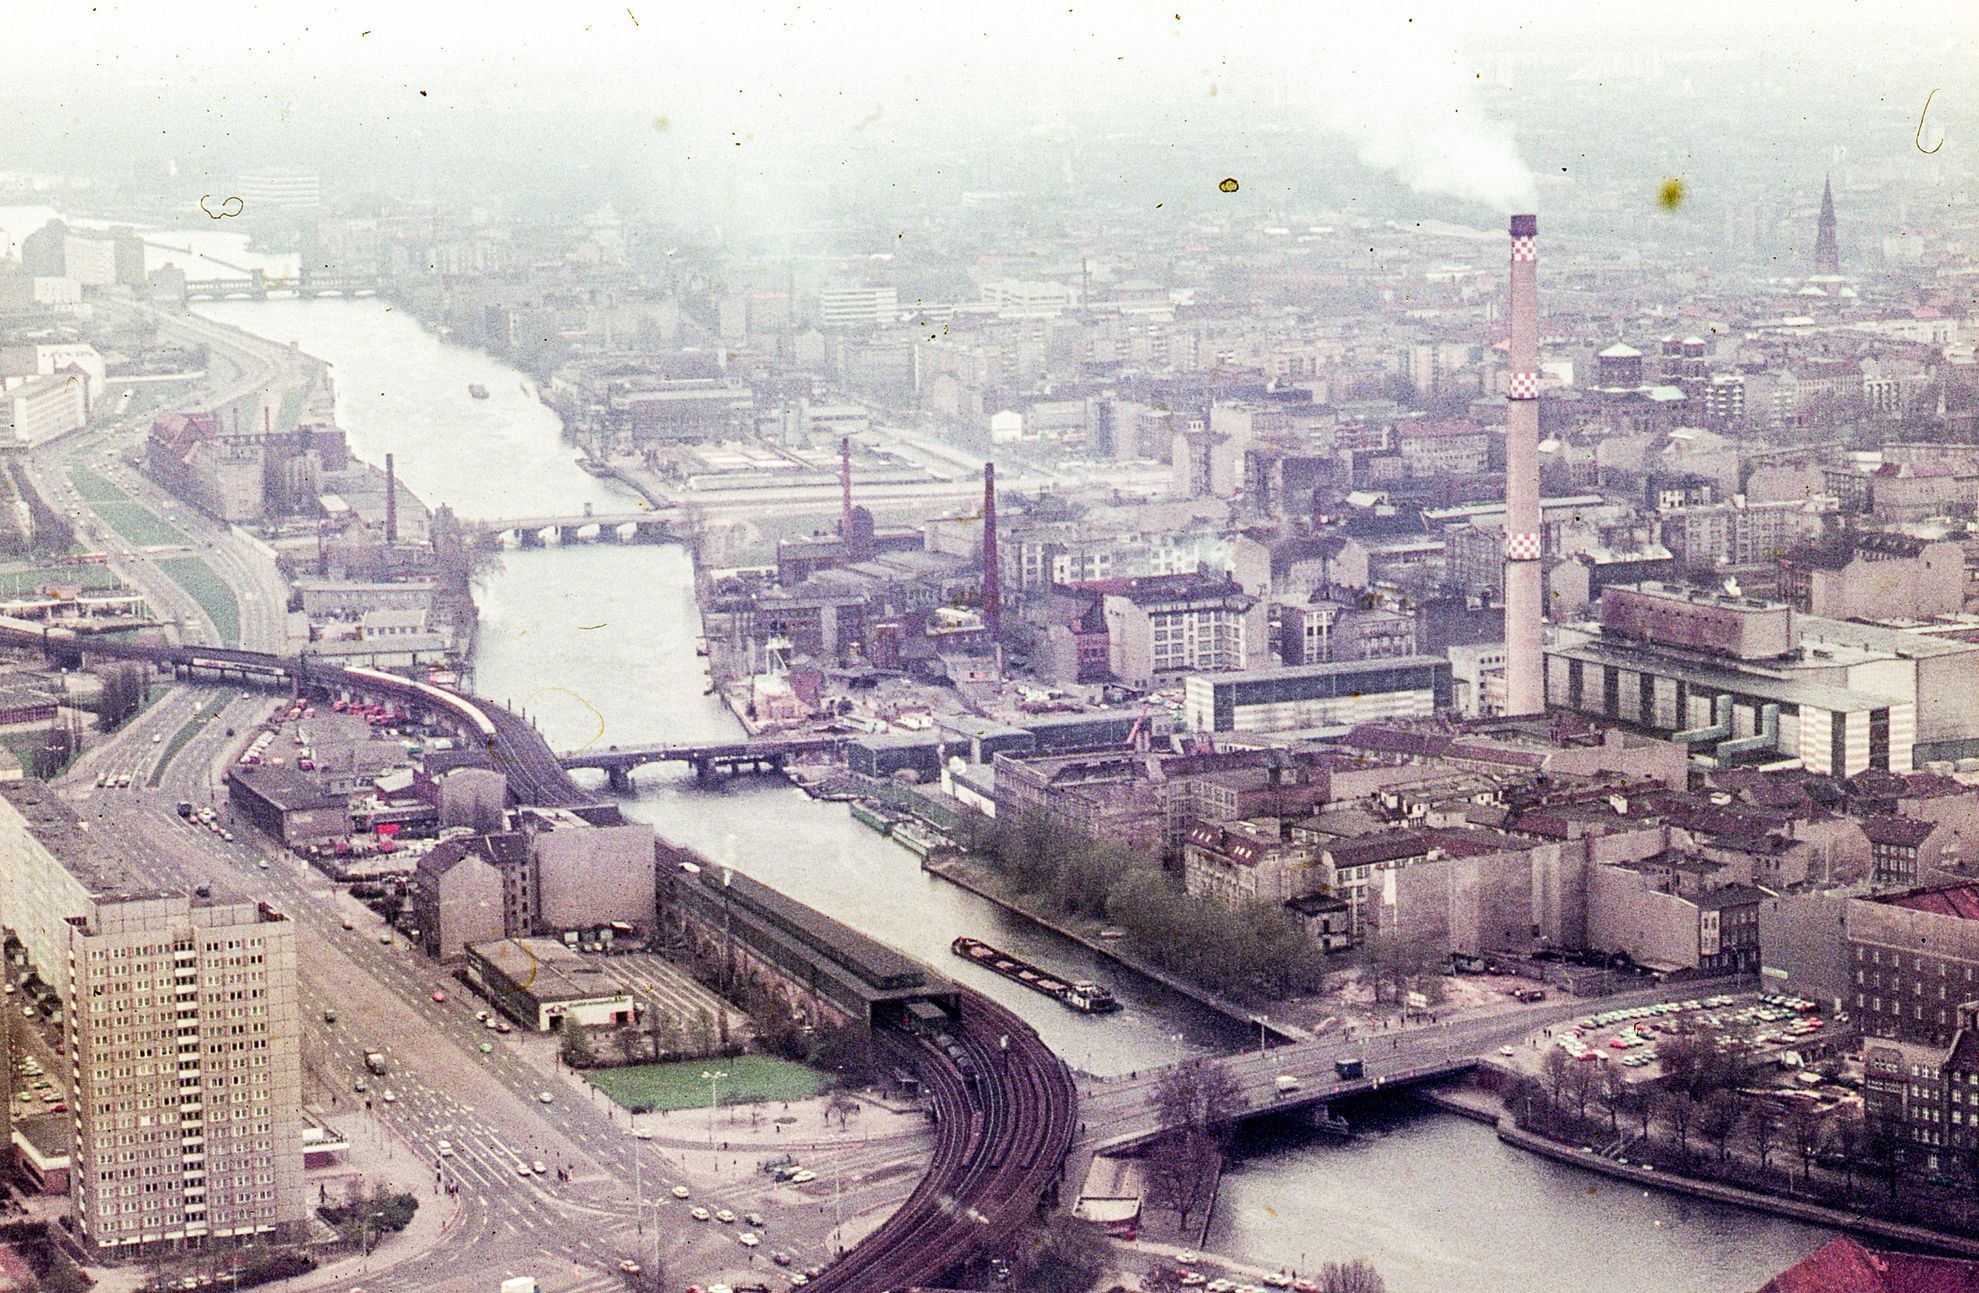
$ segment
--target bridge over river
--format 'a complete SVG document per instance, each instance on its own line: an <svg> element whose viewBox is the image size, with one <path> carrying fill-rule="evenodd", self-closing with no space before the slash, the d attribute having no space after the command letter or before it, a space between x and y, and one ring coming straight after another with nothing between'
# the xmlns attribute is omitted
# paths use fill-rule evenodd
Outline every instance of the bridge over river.
<svg viewBox="0 0 1979 1293"><path fill-rule="evenodd" d="M781 768L793 758L823 754L837 756L850 738L839 736L807 736L693 744L659 744L639 746L614 746L576 751L558 756L564 770L597 769L606 771L613 790L629 791L631 771L651 763L678 762L691 765L701 780L711 779L718 771L739 772L745 770L766 771Z"/></svg>

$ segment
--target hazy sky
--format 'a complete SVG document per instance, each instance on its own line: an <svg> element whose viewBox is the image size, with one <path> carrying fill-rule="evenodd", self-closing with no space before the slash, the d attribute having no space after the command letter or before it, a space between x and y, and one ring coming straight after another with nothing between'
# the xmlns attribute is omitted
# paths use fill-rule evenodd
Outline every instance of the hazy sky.
<svg viewBox="0 0 1979 1293"><path fill-rule="evenodd" d="M1832 111L1851 94L1918 105L1937 87L1931 126L1953 148L1979 119L1979 3L1699 3L1361 4L1009 3L632 3L227 3L175 0L99 4L0 0L0 43L11 47L0 97L0 165L74 169L109 156L196 174L283 161L392 178L486 170L493 191L505 166L534 175L583 165L651 170L656 182L783 182L884 163L902 149L970 150L992 140L1109 118L1149 136L1241 135L1263 122L1331 130L1367 162L1419 190L1502 208L1529 201L1528 159L1492 78L1519 49L1544 51L1596 70L1663 51L1708 77L1759 59L1814 111ZM1616 88L1616 112L1653 111Z"/></svg>

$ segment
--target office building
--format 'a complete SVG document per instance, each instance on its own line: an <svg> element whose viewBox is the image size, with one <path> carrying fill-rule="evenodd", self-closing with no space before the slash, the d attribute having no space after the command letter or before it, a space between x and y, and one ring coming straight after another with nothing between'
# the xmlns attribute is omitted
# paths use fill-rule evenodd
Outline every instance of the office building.
<svg viewBox="0 0 1979 1293"><path fill-rule="evenodd" d="M1355 724L1387 719L1428 717L1448 709L1452 703L1450 662L1442 657L1412 656L1220 674L1192 674L1184 682L1184 717L1187 730L1199 732L1259 732L1350 727Z"/></svg>

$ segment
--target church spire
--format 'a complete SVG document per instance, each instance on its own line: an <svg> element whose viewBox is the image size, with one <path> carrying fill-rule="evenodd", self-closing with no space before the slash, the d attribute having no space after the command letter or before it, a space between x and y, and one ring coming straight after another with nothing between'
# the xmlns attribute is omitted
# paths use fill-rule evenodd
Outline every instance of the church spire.
<svg viewBox="0 0 1979 1293"><path fill-rule="evenodd" d="M1840 272L1836 228L1836 221L1831 181L1824 178L1824 188L1817 228L1817 239L1814 251L1814 274L1822 276L1838 276Z"/></svg>

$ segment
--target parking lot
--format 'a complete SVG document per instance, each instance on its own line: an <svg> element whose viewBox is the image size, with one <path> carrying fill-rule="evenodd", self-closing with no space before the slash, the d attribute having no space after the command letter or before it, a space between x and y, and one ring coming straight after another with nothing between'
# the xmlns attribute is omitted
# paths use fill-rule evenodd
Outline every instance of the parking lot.
<svg viewBox="0 0 1979 1293"><path fill-rule="evenodd" d="M1727 1040L1742 1043L1756 1060L1787 1060L1789 1068L1798 1049L1818 1043L1825 1031L1846 1018L1822 1019L1817 1004L1807 999L1772 995L1722 995L1600 1012L1529 1038L1525 1048L1507 1047L1500 1055L1523 1068L1538 1070L1549 1048L1560 1050L1575 1062L1618 1064L1632 1080L1654 1080L1662 1075L1660 1047L1674 1037L1712 1030Z"/></svg>

